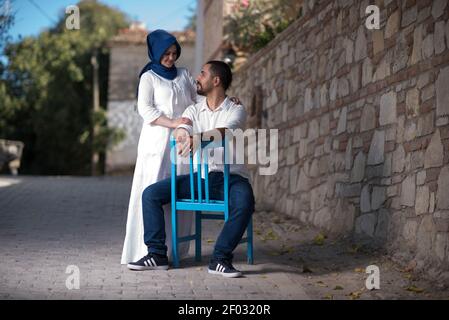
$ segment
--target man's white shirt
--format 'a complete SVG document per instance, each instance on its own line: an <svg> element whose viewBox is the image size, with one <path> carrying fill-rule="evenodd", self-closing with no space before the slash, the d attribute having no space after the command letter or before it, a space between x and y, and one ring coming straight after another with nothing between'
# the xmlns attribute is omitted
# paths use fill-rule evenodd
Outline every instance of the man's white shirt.
<svg viewBox="0 0 449 320"><path fill-rule="evenodd" d="M227 96L219 107L212 111L207 104L207 99L203 99L199 102L187 108L181 116L192 120L193 126L187 125L181 125L177 128L185 128L191 135L212 130L217 128L238 129L244 130L245 128L247 115L244 106L235 104ZM209 152L208 162L209 166L209 172L216 171L224 172L223 161L223 148L215 148L212 153ZM232 162L230 162L230 173L240 175L251 180L245 164L236 164L236 143L233 143ZM201 176L204 178L204 171ZM216 160L221 158L221 162ZM238 151L243 153L243 150Z"/></svg>

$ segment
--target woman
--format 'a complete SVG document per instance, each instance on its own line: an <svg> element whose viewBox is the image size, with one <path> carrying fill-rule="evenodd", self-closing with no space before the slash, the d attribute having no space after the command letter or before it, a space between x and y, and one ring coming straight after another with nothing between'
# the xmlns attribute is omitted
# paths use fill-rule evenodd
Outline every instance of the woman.
<svg viewBox="0 0 449 320"><path fill-rule="evenodd" d="M148 253L143 238L143 226L141 200L143 190L149 185L166 178L170 177L170 154L169 139L171 130L181 124L191 124L189 119L180 117L186 107L197 102L196 86L195 82L186 68L176 68L175 63L181 53L181 48L175 37L163 30L157 30L150 33L147 37L148 54L151 61L141 70L138 91L138 111L143 120L143 124L138 146L138 152L129 204L125 241L121 261L122 265L137 260ZM179 215L178 221L180 237L191 233L192 215L186 214ZM171 253L171 231L170 205L165 207L166 228L168 252ZM179 250L181 255L187 255L189 243L181 243ZM180 173L187 173L186 169L179 168Z"/></svg>

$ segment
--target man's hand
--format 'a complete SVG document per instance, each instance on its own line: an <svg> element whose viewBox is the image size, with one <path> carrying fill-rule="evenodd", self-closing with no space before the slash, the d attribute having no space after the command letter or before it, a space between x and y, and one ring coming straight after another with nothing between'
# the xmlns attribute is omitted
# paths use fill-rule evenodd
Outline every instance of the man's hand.
<svg viewBox="0 0 449 320"><path fill-rule="evenodd" d="M182 128L175 129L174 136L177 143L177 153L183 157L187 156L191 150L193 145L193 138L190 136L188 131Z"/></svg>

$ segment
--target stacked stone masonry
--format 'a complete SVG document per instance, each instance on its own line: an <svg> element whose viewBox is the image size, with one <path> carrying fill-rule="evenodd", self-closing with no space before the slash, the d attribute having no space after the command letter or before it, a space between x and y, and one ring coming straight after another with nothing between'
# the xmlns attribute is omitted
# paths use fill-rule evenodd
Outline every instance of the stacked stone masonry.
<svg viewBox="0 0 449 320"><path fill-rule="evenodd" d="M231 94L239 97L250 111L258 109L250 103L261 100L260 112L256 114L249 112L251 124L258 117L262 128L279 130L279 168L274 176L262 176L252 167L252 173L257 205L265 209L274 209L299 218L303 222L320 228L329 234L348 235L382 245L394 256L405 263L413 260L420 268L449 272L449 0L379 0L374 2L380 9L380 29L370 30L364 25L368 15L364 12L370 1L341 0L336 1L305 1L304 15L253 57L236 73ZM261 92L263 99L255 99L254 95Z"/></svg>

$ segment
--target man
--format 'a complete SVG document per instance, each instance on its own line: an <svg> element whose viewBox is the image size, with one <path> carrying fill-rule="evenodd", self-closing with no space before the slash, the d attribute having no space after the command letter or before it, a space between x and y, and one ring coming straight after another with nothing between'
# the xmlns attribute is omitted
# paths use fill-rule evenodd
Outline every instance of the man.
<svg viewBox="0 0 449 320"><path fill-rule="evenodd" d="M204 100L187 108L182 116L192 120L193 126L181 125L175 130L174 135L178 143L178 153L184 156L194 147L193 142L198 135L207 141L211 137L217 137L217 133L222 136L228 133L227 129L244 129L246 118L246 112L244 106L233 104L225 94L232 81L232 72L226 63L219 61L209 61L203 67L197 79L197 93L206 96ZM254 209L254 197L247 170L244 164L235 164L236 152L233 152L233 159L230 165L229 194L229 217L217 239L212 257L209 264L208 272L226 277L241 277L241 272L235 269L232 264L233 252L244 234ZM148 248L148 254L136 262L128 264L128 268L132 270L168 270L168 263L163 205L171 202L171 183L169 178L148 186L144 191L142 197L144 228L144 241ZM209 159L209 182L211 199L223 200L223 164ZM190 198L190 180L189 175L182 175L177 177L177 197L182 198Z"/></svg>

